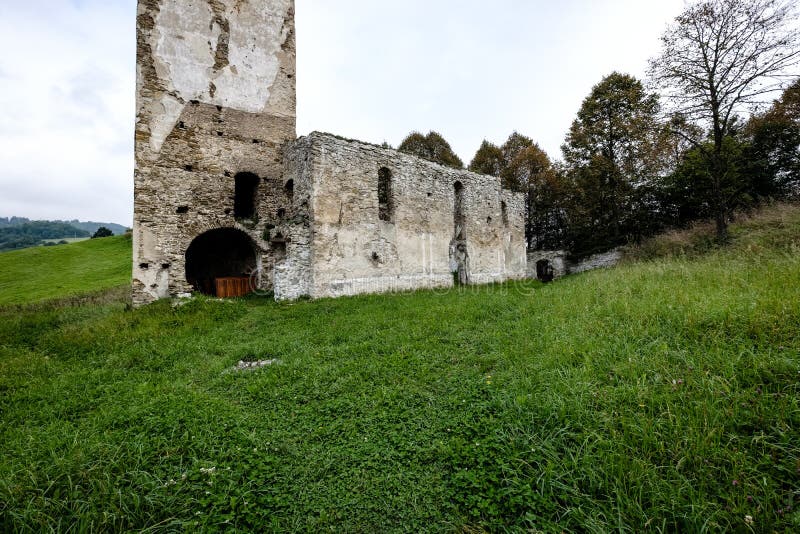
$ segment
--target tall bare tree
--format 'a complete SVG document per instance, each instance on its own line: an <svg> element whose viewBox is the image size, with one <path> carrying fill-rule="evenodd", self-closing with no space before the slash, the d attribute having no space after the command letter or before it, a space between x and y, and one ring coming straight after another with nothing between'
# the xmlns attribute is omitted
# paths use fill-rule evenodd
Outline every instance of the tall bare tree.
<svg viewBox="0 0 800 534"><path fill-rule="evenodd" d="M724 156L724 140L735 123L737 114L750 112L756 105L769 100L769 95L781 89L800 63L800 31L796 24L795 0L703 0L688 6L663 35L661 54L650 62L649 74L653 82L660 88L674 115L675 132L691 140L706 158L711 194L710 202L716 223L717 237L721 241L726 239L730 207L740 191L728 184L730 170ZM703 139L694 138L679 126L693 122L700 123L707 131L711 142L706 146Z"/></svg>

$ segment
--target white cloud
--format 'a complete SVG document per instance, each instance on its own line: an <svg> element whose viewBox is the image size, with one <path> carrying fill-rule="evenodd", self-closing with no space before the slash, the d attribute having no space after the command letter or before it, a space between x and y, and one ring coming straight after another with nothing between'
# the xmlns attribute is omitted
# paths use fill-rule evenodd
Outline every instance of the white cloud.
<svg viewBox="0 0 800 534"><path fill-rule="evenodd" d="M352 0L298 0L298 129L301 134L317 129L375 142L386 140L396 146L409 131L435 129L444 135L467 163L484 137L500 143L515 129L534 138L554 157L584 97L602 77L616 70L643 77L647 58L658 52L658 39L667 22L680 12L684 0L569 0L559 1L495 0L491 2L472 0L409 0L390 4Z"/></svg>
<svg viewBox="0 0 800 534"><path fill-rule="evenodd" d="M515 129L534 138L554 157L583 98L603 76L615 70L643 76L647 58L657 53L659 36L668 21L681 10L684 0L493 0L405 0L399 3L370 0L296 0L298 53L298 134L321 130L370 141L397 144L412 130L438 130L467 163L484 137L500 143ZM0 214L45 218L82 218L129 224L132 218L133 136L135 85L135 0L33 0L0 3L0 80Z"/></svg>
<svg viewBox="0 0 800 534"><path fill-rule="evenodd" d="M4 4L0 11L0 46L6 51L0 58L0 71L4 76L0 102L4 115L0 128L0 214L25 216L33 218L83 218L130 224L132 207L134 87L135 65L135 3L90 1L78 3L37 1Z"/></svg>

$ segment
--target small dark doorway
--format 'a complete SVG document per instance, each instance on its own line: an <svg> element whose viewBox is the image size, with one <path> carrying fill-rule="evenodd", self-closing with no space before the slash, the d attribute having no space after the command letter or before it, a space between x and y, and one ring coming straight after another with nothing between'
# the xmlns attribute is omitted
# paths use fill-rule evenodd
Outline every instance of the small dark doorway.
<svg viewBox="0 0 800 534"><path fill-rule="evenodd" d="M234 229L226 228L208 231L193 240L186 253L186 280L199 292L214 296L239 296L255 290L250 276L257 270L256 250L252 241L244 232ZM218 287L225 287L225 294L219 295Z"/></svg>
<svg viewBox="0 0 800 534"><path fill-rule="evenodd" d="M543 259L536 262L537 278L541 281L546 283L551 282L554 278L554 271L551 263L549 260Z"/></svg>
<svg viewBox="0 0 800 534"><path fill-rule="evenodd" d="M256 202L259 179L255 174L243 172L235 175L234 217L238 219L250 219L254 218L256 211Z"/></svg>

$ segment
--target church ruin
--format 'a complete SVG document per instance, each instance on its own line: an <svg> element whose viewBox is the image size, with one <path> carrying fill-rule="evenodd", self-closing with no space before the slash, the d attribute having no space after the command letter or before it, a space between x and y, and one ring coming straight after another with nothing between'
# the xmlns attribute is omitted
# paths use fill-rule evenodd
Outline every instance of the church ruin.
<svg viewBox="0 0 800 534"><path fill-rule="evenodd" d="M524 195L503 189L497 178L445 167L394 150L318 132L296 139L294 0L139 0L137 18L137 115L135 135L133 302L138 305L194 291L221 296L242 294L252 290L271 291L277 300L325 297L496 282L525 277Z"/></svg>

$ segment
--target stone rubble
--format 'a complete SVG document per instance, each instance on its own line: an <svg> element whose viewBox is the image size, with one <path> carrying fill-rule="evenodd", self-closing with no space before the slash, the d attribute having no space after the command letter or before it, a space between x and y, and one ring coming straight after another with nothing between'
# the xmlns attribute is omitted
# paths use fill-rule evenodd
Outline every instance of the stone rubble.
<svg viewBox="0 0 800 534"><path fill-rule="evenodd" d="M240 360L237 364L232 370L235 371L250 371L273 365L281 363L279 359L269 359L271 360L266 360L248 361Z"/></svg>

